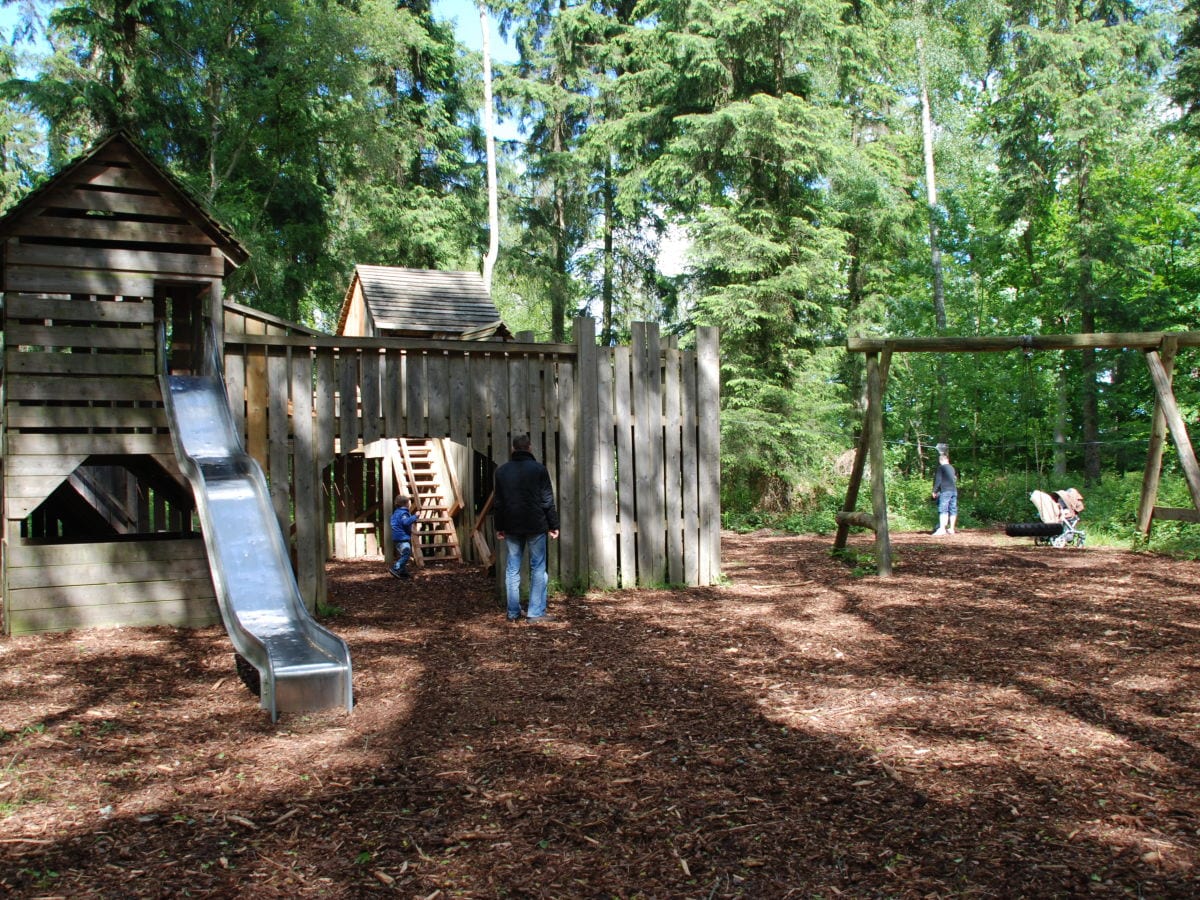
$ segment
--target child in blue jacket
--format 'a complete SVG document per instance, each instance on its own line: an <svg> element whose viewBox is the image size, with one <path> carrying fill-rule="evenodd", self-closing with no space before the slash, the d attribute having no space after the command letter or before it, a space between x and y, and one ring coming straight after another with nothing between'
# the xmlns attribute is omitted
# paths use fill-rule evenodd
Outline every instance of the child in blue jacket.
<svg viewBox="0 0 1200 900"><path fill-rule="evenodd" d="M390 521L396 559L389 569L391 576L403 579L411 578L407 568L412 555L412 529L419 517L409 511L409 498L402 494L397 494L394 499L394 508Z"/></svg>

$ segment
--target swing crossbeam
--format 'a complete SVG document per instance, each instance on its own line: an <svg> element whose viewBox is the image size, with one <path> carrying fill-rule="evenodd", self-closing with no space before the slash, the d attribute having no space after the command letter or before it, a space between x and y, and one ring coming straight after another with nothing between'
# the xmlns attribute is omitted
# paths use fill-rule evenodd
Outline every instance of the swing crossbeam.
<svg viewBox="0 0 1200 900"><path fill-rule="evenodd" d="M850 526L862 527L874 530L877 570L880 577L892 574L892 556L889 536L883 466L883 431L882 400L892 353L969 353L1049 350L1136 349L1144 352L1155 390L1155 408L1137 520L1137 529L1148 537L1154 519L1200 523L1200 466L1173 393L1172 380L1174 359L1179 347L1200 347L1200 331L991 336L950 336L915 338L875 337L849 337L847 351L865 355L867 375L867 404L844 505L836 517L838 528L833 549L845 549ZM1175 509L1155 506L1166 436L1171 436L1195 508ZM857 500L868 457L871 463L872 513L856 512Z"/></svg>

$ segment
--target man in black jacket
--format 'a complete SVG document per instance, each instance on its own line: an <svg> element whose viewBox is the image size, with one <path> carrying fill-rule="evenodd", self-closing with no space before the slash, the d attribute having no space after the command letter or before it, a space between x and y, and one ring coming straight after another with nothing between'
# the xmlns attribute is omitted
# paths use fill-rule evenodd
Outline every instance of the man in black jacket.
<svg viewBox="0 0 1200 900"><path fill-rule="evenodd" d="M545 466L536 461L531 451L531 441L528 435L520 435L513 438L511 459L496 470L494 481L495 491L493 513L497 540L505 541L507 549L506 582L508 622L521 618L520 595L520 579L522 559L527 548L529 552L530 590L527 618L530 622L547 621L547 537L557 539L559 532L559 519L549 474Z"/></svg>

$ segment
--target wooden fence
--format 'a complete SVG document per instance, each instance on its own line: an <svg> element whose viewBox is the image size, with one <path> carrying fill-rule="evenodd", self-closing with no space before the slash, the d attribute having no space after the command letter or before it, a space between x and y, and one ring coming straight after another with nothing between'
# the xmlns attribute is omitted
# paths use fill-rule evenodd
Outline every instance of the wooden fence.
<svg viewBox="0 0 1200 900"><path fill-rule="evenodd" d="M448 341L323 336L264 326L262 316L246 314L243 321L226 311L224 340L226 385L249 452L265 469L280 525L292 538L299 584L310 604L325 598L323 561L327 558L325 470L336 457L385 438L440 436L469 446L499 463L507 459L512 434L530 433L536 455L549 467L563 522L561 537L550 551L558 579L565 587L615 587L714 583L720 568L719 454L719 366L716 329L699 328L695 351L662 345L656 325L636 324L631 347L596 347L594 320L575 320L575 344Z"/></svg>

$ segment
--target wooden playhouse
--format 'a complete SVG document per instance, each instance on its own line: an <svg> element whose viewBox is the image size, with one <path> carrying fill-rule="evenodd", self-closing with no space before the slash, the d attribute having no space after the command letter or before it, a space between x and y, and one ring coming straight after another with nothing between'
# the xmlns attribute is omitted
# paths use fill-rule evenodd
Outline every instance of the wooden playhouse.
<svg viewBox="0 0 1200 900"><path fill-rule="evenodd" d="M652 324L635 324L631 346L598 347L593 319L575 320L573 343L511 340L497 320L420 332L396 327L357 301L367 267L360 267L347 295L342 326L362 312L355 334L325 335L225 300L222 279L246 257L240 245L124 134L102 141L0 219L3 352L0 393L4 517L0 553L3 629L9 633L127 624L201 625L220 619L192 498L175 458L157 376L162 367L188 373L209 350L219 354L236 429L267 477L272 505L289 546L299 588L310 610L325 598L324 562L333 555L367 552L367 533L378 543L400 469L363 462L392 439L440 439L463 448L465 483L506 458L513 434L529 433L555 484L564 525L549 561L563 587L712 584L719 575L719 362L715 329L699 329L695 349L680 349ZM460 484L459 536L488 529L481 491ZM346 467L360 464L378 474L355 480Z"/></svg>
<svg viewBox="0 0 1200 900"><path fill-rule="evenodd" d="M11 633L107 625L208 624L219 620L203 544L193 526L192 496L175 460L157 377L162 365L186 372L203 351L207 321L221 334L224 277L246 257L241 245L120 132L108 138L28 196L0 221L4 351L0 394L3 452L2 586L4 631ZM158 359L158 330L169 336L164 359Z"/></svg>

